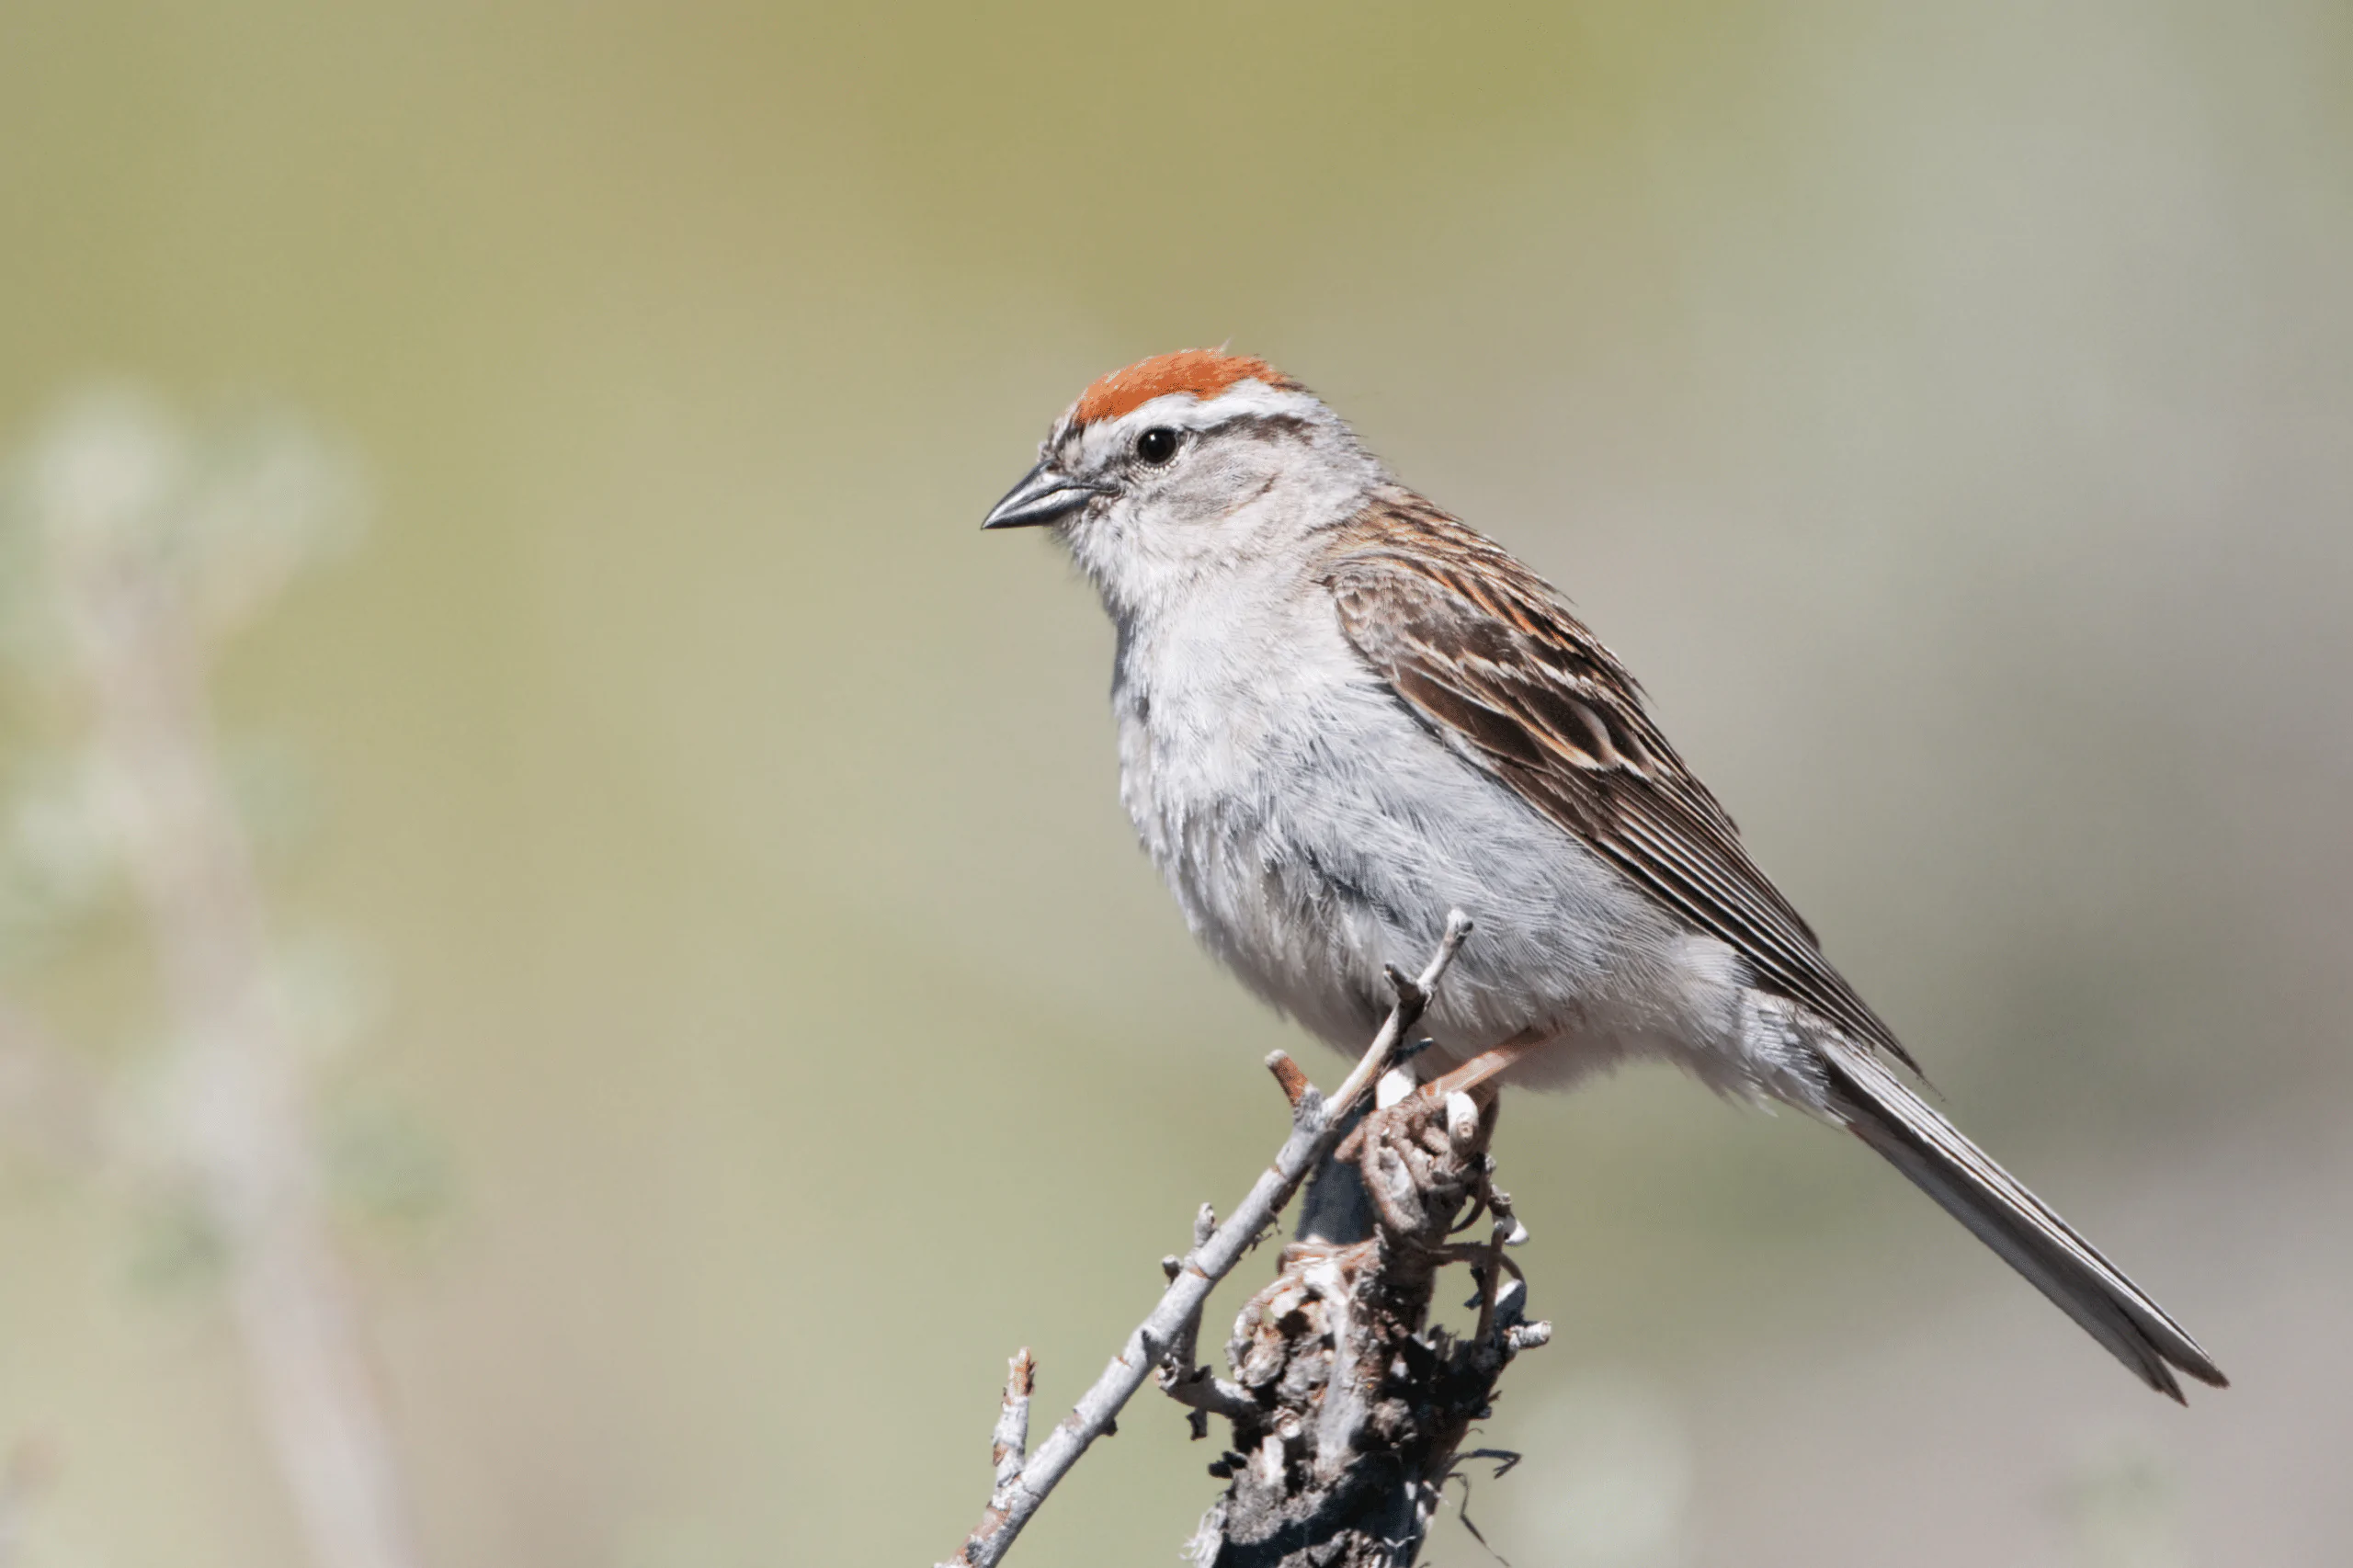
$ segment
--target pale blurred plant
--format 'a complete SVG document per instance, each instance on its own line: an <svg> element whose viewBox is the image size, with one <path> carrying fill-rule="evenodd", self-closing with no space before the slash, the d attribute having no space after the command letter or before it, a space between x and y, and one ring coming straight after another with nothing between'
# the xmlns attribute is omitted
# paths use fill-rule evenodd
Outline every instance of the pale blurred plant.
<svg viewBox="0 0 2353 1568"><path fill-rule="evenodd" d="M261 415L196 431L140 393L112 389L76 399L34 437L0 483L0 642L18 675L18 729L40 732L47 748L20 754L0 835L0 960L21 963L118 903L136 912L154 953L165 1014L160 1046L108 1061L65 1051L16 1006L0 1005L0 1114L47 1155L86 1159L137 1196L149 1220L141 1274L161 1278L218 1274L232 1305L277 1458L316 1562L329 1568L406 1568L418 1562L399 1474L330 1223L338 1173L355 1192L404 1213L435 1202L439 1180L421 1142L382 1116L337 1135L320 1130L318 1067L364 1025L368 990L331 947L281 942L270 927L242 799L280 793L286 768L228 764L213 734L206 687L222 643L268 606L304 567L347 545L359 526L361 489L351 462L289 420Z"/></svg>

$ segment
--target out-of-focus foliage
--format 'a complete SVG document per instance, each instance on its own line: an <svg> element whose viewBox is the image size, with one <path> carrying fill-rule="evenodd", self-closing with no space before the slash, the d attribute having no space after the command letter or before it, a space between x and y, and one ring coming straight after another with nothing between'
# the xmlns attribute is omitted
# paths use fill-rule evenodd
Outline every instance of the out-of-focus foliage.
<svg viewBox="0 0 2353 1568"><path fill-rule="evenodd" d="M27 450L77 387L129 375L199 415L153 449L257 547L205 590L225 623L283 580L282 498L332 470L202 413L265 396L364 452L378 527L227 644L212 696L286 931L338 934L305 981L349 1116L328 1146L351 1212L436 1245L356 1251L430 1558L443 1564L931 1561L976 1508L1002 1358L1035 1344L1050 1409L1100 1367L1199 1202L1239 1188L1280 1127L1257 1057L1295 1039L1195 955L1116 806L1100 614L1036 539L981 538L972 526L1086 379L1143 353L1233 337L1330 395L1404 474L1559 580L1649 684L1670 730L1972 1128L2179 1312L2241 1384L2181 1413L2154 1402L1899 1182L1826 1131L1737 1113L1661 1074L1514 1108L1502 1131L1557 1345L1522 1368L1487 1439L1530 1454L1472 1505L1502 1554L1524 1563L2334 1562L2348 1551L2347 1191L2353 760L2353 30L2337 5L1290 6L1190 8L483 5L126 6L26 0L0 17L0 447ZM111 1193L26 1166L0 1195L0 1434L25 1562L294 1563L300 1554L230 1339L202 1290L142 1292ZM5 984L114 1064L150 1043L145 961L78 806L89 780L51 741L35 603L0 622L30 664L5 710ZM1212 1490L1176 1415L1138 1408L1022 1543L1038 1566L1165 1556Z"/></svg>

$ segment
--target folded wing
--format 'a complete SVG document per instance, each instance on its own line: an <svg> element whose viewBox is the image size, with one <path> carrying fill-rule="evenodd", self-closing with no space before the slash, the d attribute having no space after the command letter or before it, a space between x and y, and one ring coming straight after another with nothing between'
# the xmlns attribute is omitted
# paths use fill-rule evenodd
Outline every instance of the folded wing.
<svg viewBox="0 0 2353 1568"><path fill-rule="evenodd" d="M1360 518L1324 574L1344 633L1374 671L1438 735L1581 841L1660 903L1742 953L1763 987L1796 1001L1864 1041L1914 1065L1893 1033L1822 954L1813 932L1745 852L1732 819L1687 767L1644 710L1638 684L1543 581L1497 546L1409 493L1398 491Z"/></svg>

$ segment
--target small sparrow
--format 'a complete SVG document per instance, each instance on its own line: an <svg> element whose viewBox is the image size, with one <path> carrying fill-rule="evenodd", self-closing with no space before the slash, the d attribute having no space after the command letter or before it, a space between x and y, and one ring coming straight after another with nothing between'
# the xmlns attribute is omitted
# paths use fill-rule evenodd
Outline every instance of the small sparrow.
<svg viewBox="0 0 2353 1568"><path fill-rule="evenodd" d="M1665 1057L1728 1095L1792 1105L1854 1132L1975 1233L2150 1386L2181 1400L2176 1369L2219 1388L2226 1379L2188 1335L2052 1210L1971 1142L1897 1075L1915 1064L1893 1032L1826 960L1811 927L1750 858L1731 819L1654 723L1636 681L1544 581L1495 543L1396 481L1340 418L1298 382L1256 358L1195 349L1149 358L1094 382L1053 426L1036 465L986 517L984 528L1050 527L1098 591L1118 632L1113 687L1125 807L1199 939L1260 995L1336 1047L1360 1050L1390 1006L1383 963L1407 966L1436 945L1452 907L1477 925L1425 1021L1457 1085L1507 1071L1509 1083L1561 1087L1632 1056Z"/></svg>

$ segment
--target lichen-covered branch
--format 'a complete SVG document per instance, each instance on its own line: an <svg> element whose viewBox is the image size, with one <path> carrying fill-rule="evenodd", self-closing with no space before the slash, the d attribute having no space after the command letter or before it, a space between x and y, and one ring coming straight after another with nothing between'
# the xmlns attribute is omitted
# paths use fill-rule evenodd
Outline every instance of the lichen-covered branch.
<svg viewBox="0 0 2353 1568"><path fill-rule="evenodd" d="M1230 1483L1196 1533L1188 1555L1206 1568L1402 1568L1415 1559L1472 1423L1488 1415L1502 1372L1518 1353L1548 1341L1550 1325L1525 1321L1526 1285L1503 1248L1526 1238L1506 1194L1495 1187L1489 1146L1497 1117L1495 1095L1447 1091L1441 1079L1371 1113L1337 1152L1362 1175L1373 1214L1370 1234L1356 1242L1298 1241L1284 1249L1275 1279L1243 1306L1226 1350L1242 1408L1220 1410L1231 1419L1231 1443L1211 1471ZM1430 1322L1440 1269L1468 1264L1477 1283L1475 1327L1461 1336ZM1483 1240L1455 1241L1484 1214L1489 1221Z"/></svg>

